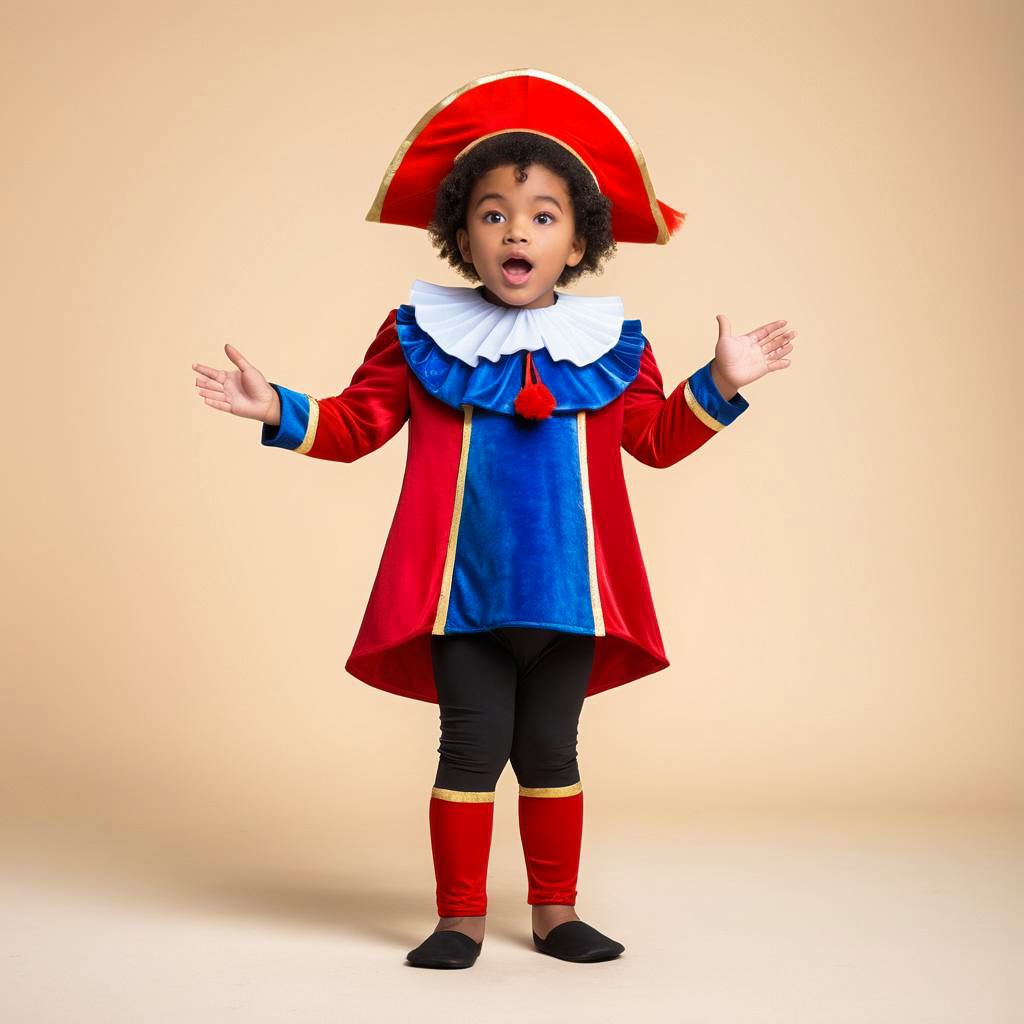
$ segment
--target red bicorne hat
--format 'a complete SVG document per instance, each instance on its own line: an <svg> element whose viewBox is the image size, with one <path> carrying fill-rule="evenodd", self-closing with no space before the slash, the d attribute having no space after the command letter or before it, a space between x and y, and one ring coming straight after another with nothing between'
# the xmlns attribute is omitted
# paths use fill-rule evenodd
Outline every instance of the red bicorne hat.
<svg viewBox="0 0 1024 1024"><path fill-rule="evenodd" d="M612 201L612 231L615 241L665 244L683 222L686 215L657 200L642 153L623 123L607 106L576 85L556 75L533 69L517 69L485 76L461 86L427 111L400 145L385 174L366 220L426 228L433 216L437 189L460 156L477 143L494 135L516 131L537 132L564 146L588 168L600 190Z"/></svg>

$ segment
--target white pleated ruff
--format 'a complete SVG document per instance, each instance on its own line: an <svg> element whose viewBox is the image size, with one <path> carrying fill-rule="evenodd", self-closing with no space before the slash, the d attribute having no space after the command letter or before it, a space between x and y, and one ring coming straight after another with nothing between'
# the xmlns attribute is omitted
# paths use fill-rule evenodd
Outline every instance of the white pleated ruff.
<svg viewBox="0 0 1024 1024"><path fill-rule="evenodd" d="M619 342L624 320L624 304L619 296L585 297L556 292L557 300L553 305L534 309L501 307L487 300L476 288L438 285L416 279L410 290L408 303L414 307L417 324L444 352L475 368L481 358L496 362L504 354L546 348L553 360L568 360L578 366L588 365L601 357Z"/></svg>

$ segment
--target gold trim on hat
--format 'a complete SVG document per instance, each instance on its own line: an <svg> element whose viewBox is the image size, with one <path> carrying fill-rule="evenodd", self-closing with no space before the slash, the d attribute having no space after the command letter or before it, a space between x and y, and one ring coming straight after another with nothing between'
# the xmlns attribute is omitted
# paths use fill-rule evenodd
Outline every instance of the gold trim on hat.
<svg viewBox="0 0 1024 1024"><path fill-rule="evenodd" d="M604 103L577 85L557 75L536 69L524 68L505 71L477 78L458 88L428 110L420 119L398 148L385 173L373 203L366 216L367 221L378 222L389 187L406 154L422 131L438 113L459 97L473 88L506 78L517 76L533 76L561 85L590 102L608 118L621 134L632 152L643 181L648 198L651 213L658 231L656 244L666 244L669 240L669 232L656 198L645 160L638 146L621 119Z"/></svg>
<svg viewBox="0 0 1024 1024"><path fill-rule="evenodd" d="M519 785L519 795L529 797L542 797L546 798L563 797L571 796L576 794L582 792L582 781L567 786L559 787L546 787L530 788Z"/></svg>
<svg viewBox="0 0 1024 1024"><path fill-rule="evenodd" d="M495 802L495 791L486 792L472 791L457 791L433 786L430 797L453 802L491 803Z"/></svg>
<svg viewBox="0 0 1024 1024"><path fill-rule="evenodd" d="M462 442L453 511L446 557L435 620L431 634L443 634L449 606L451 586L463 501L471 438L473 405L466 404L462 406L464 415Z"/></svg>
<svg viewBox="0 0 1024 1024"><path fill-rule="evenodd" d="M576 150L569 146L562 140L552 135L530 128L508 128L483 135L468 144L454 158L453 163L477 145L487 139L503 134L518 132L527 133L542 136L554 142L572 154L586 169L590 173L596 187L601 191L596 175L593 170Z"/></svg>

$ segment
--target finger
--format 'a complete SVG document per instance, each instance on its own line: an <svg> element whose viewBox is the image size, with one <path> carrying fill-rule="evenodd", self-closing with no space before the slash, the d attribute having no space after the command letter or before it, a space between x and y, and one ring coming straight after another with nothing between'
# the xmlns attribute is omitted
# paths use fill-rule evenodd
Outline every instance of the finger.
<svg viewBox="0 0 1024 1024"><path fill-rule="evenodd" d="M226 371L218 370L207 366L203 364L193 363L192 368L197 371L203 373L216 380L223 382L226 378Z"/></svg>
<svg viewBox="0 0 1024 1024"><path fill-rule="evenodd" d="M213 390L201 388L198 388L198 393L205 398L209 398L224 402L227 401L224 393Z"/></svg>
<svg viewBox="0 0 1024 1024"><path fill-rule="evenodd" d="M206 387L212 390L224 391L224 386L219 382L209 377L204 375L196 378L196 385L200 387Z"/></svg>
<svg viewBox="0 0 1024 1024"><path fill-rule="evenodd" d="M774 331L785 325L788 321L780 320L762 326L748 333L756 342L761 342L766 338Z"/></svg>
<svg viewBox="0 0 1024 1024"><path fill-rule="evenodd" d="M229 403L210 398L205 398L204 400L207 405L224 411L231 412L231 407Z"/></svg>
<svg viewBox="0 0 1024 1024"><path fill-rule="evenodd" d="M766 372L772 372L776 370L783 369L790 365L790 359L781 359L769 363Z"/></svg>
<svg viewBox="0 0 1024 1024"><path fill-rule="evenodd" d="M225 351L229 358L243 371L249 368L249 364L240 351L229 343L225 343Z"/></svg>
<svg viewBox="0 0 1024 1024"><path fill-rule="evenodd" d="M793 348L793 344L786 344L785 346L777 350L769 355L769 360L776 360L788 354Z"/></svg>
<svg viewBox="0 0 1024 1024"><path fill-rule="evenodd" d="M760 344L765 354L769 354L788 342L798 333L795 331L786 332L774 335Z"/></svg>
<svg viewBox="0 0 1024 1024"><path fill-rule="evenodd" d="M727 317L720 313L716 318L719 323L719 338L731 336L731 325Z"/></svg>

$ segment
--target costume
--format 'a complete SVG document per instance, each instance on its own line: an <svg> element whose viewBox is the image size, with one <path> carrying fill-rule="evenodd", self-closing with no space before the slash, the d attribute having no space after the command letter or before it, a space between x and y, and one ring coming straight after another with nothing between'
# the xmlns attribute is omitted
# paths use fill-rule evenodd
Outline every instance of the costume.
<svg viewBox="0 0 1024 1024"><path fill-rule="evenodd" d="M748 407L741 394L726 402L713 384L708 362L666 395L650 341L643 336L640 319L626 319L605 299L560 295L553 306L529 310L501 309L484 298L480 289L439 286L416 281L406 303L389 312L347 388L338 395L319 399L275 383L283 411L278 427L263 426L262 443L322 459L349 462L373 452L409 423L407 462L403 485L375 580L346 669L372 686L411 698L437 702L429 649L429 635L519 624L589 633L598 637L588 696L668 667L625 485L620 449L652 467L669 467L701 446ZM549 418L533 422L517 415L512 408L524 377L527 351L557 403ZM519 345L519 337L531 337L536 348L501 352L501 345ZM416 317L426 296L431 336ZM529 335L515 325L526 313L535 326ZM546 341L566 355L557 362L542 344ZM466 334L465 323L482 324L477 334ZM500 351L493 362L480 351Z"/></svg>
<svg viewBox="0 0 1024 1024"><path fill-rule="evenodd" d="M620 462L622 449L649 466L667 468L696 450L748 408L744 396L725 400L712 382L709 360L666 395L651 343L618 296L584 297L557 292L554 305L533 309L501 307L486 299L482 287L452 287L416 280L403 303L388 311L350 384L337 395L321 398L274 383L282 405L279 425L263 425L262 443L323 460L351 462L378 449L408 423L408 451L402 490L357 637L344 667L373 687L415 699L438 702L431 638L522 627L593 636L593 660L585 697L668 667ZM429 111L395 153L367 219L423 227L430 221L437 184L466 149L502 131L533 131L555 139L580 160L612 201L615 240L664 244L685 217L655 198L640 150L613 113L578 87L546 72L522 70L492 75L462 87ZM494 791L491 781L481 790L433 787L430 815L441 916L482 913ZM583 797L578 779L570 785L520 785L520 815L532 902L574 902Z"/></svg>

